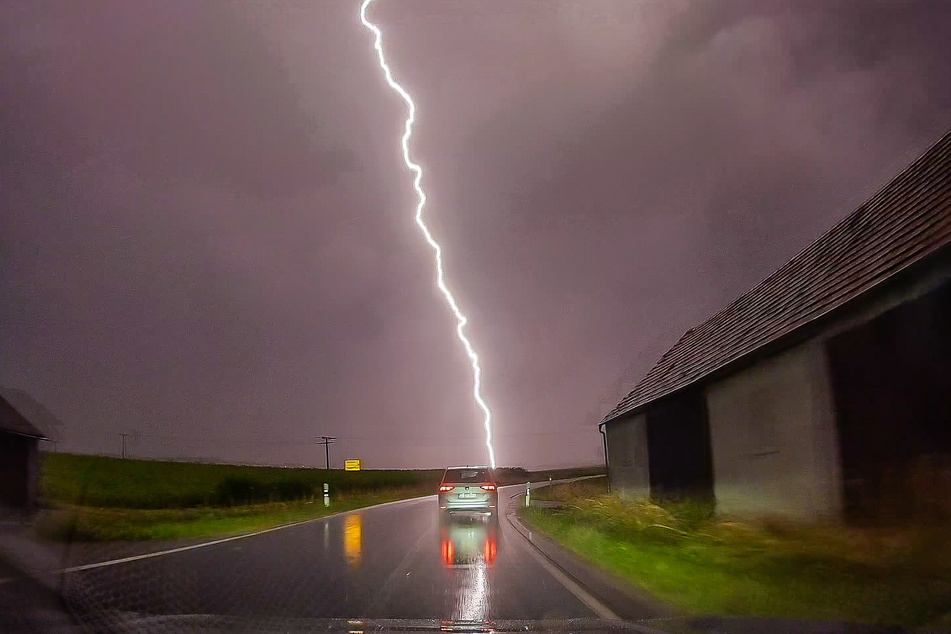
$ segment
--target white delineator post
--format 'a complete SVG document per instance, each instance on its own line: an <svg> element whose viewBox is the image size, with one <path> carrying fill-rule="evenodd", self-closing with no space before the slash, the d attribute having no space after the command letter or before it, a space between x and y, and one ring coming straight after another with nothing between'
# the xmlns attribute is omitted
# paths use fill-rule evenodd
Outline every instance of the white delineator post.
<svg viewBox="0 0 951 634"><path fill-rule="evenodd" d="M324 482L323 487L323 499L325 507L329 507L330 503L329 490L329 484Z"/></svg>

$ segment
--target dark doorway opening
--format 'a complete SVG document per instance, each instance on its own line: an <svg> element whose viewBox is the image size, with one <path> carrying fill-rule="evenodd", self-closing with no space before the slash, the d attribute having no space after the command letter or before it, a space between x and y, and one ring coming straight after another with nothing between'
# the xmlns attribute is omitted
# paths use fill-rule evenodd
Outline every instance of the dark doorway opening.
<svg viewBox="0 0 951 634"><path fill-rule="evenodd" d="M946 283L935 291L891 310L869 322L830 339L828 349L837 413L839 441L844 483L844 508L847 519L858 521L948 519L951 514L951 320L951 283Z"/></svg>
<svg viewBox="0 0 951 634"><path fill-rule="evenodd" d="M713 480L710 435L705 402L701 390L689 390L663 400L648 410L646 414L647 434L649 457L649 475L651 495L655 499L713 498Z"/></svg>
<svg viewBox="0 0 951 634"><path fill-rule="evenodd" d="M0 432L0 506L4 506L16 508L25 508L30 506L31 480L31 467L30 462L36 460L36 446L38 441L34 438L10 433Z"/></svg>

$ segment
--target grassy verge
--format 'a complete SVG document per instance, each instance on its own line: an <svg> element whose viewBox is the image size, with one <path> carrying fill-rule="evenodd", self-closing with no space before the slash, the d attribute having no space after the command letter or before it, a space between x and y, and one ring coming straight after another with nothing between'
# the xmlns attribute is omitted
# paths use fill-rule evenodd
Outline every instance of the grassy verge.
<svg viewBox="0 0 951 634"><path fill-rule="evenodd" d="M328 483L334 494L357 493L390 488L427 487L434 492L443 474L443 469L411 470L366 470L355 472L309 468L289 468L126 459L76 454L43 454L40 486L43 498L51 503L107 508L143 509L159 509L242 505L305 499L322 490L323 483ZM597 467L530 472L519 468L501 468L496 471L501 484L513 484L533 479L544 480L603 472Z"/></svg>
<svg viewBox="0 0 951 634"><path fill-rule="evenodd" d="M174 540L215 537L240 534L396 500L431 494L429 488L405 487L355 494L344 494L333 498L330 508L324 506L322 500L284 502L228 507L207 507L176 509L125 509L66 506L44 515L37 524L38 533L45 538L63 541L113 541Z"/></svg>
<svg viewBox="0 0 951 634"><path fill-rule="evenodd" d="M596 481L538 490L538 494L564 503L560 509L523 508L519 511L527 522L598 565L608 569L658 597L694 614L748 615L847 621L916 627L951 628L951 531L946 527L912 527L881 529L863 529L837 526L801 525L777 521L742 522L717 519L708 505L684 504L661 507L648 502L628 501L603 493L604 484Z"/></svg>
<svg viewBox="0 0 951 634"><path fill-rule="evenodd" d="M327 482L334 493L360 492L399 487L436 487L442 474L442 470L367 470L356 472L307 468L289 468L124 459L97 456L64 454L45 454L42 463L41 489L44 499L58 503L106 508L157 509L256 504L309 498Z"/></svg>
<svg viewBox="0 0 951 634"><path fill-rule="evenodd" d="M531 492L531 499L542 501L558 501L563 502L570 500L585 499L605 494L607 490L607 478L593 478L571 483L548 485L543 482L533 486Z"/></svg>
<svg viewBox="0 0 951 634"><path fill-rule="evenodd" d="M39 533L47 538L78 541L173 540L238 534L394 500L435 493L444 470L365 470L357 472L308 468L291 468L124 459L88 455L44 454L42 462L41 490L46 510L38 524ZM501 482L506 483L597 473L598 467L531 472L516 467L497 470ZM333 504L328 511L322 504L323 483L329 484Z"/></svg>

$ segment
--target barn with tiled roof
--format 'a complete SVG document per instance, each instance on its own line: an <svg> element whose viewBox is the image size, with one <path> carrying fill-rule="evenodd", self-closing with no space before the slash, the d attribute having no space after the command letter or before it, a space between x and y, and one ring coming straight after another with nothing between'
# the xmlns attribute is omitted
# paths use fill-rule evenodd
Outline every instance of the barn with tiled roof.
<svg viewBox="0 0 951 634"><path fill-rule="evenodd" d="M775 514L801 518L873 516L920 512L927 503L908 483L941 475L951 461L951 297L951 135L947 134L865 203L769 277L704 322L686 332L602 422L612 487L631 495L715 497L720 511Z"/></svg>
<svg viewBox="0 0 951 634"><path fill-rule="evenodd" d="M36 505L39 470L38 459L38 442L46 438L45 434L27 419L4 398L0 395L0 508L30 509Z"/></svg>

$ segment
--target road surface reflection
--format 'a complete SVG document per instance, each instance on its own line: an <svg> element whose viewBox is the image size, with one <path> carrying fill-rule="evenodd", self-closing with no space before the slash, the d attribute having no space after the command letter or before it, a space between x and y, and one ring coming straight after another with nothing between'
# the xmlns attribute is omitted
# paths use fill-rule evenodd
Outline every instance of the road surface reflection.
<svg viewBox="0 0 951 634"><path fill-rule="evenodd" d="M485 620L487 614L490 585L489 572L495 565L499 547L499 538L500 532L497 519L479 518L451 518L441 519L439 529L439 543L441 560L444 568L454 572L454 584L458 589L453 618L469 621Z"/></svg>
<svg viewBox="0 0 951 634"><path fill-rule="evenodd" d="M499 542L498 538L499 528L496 520L480 518L470 519L451 518L440 521L440 549L443 565L447 568L467 568L481 565L494 566L497 557Z"/></svg>
<svg viewBox="0 0 951 634"><path fill-rule="evenodd" d="M344 551L347 562L351 568L355 568L360 564L362 552L362 515L359 513L354 513L346 516L344 528Z"/></svg>

